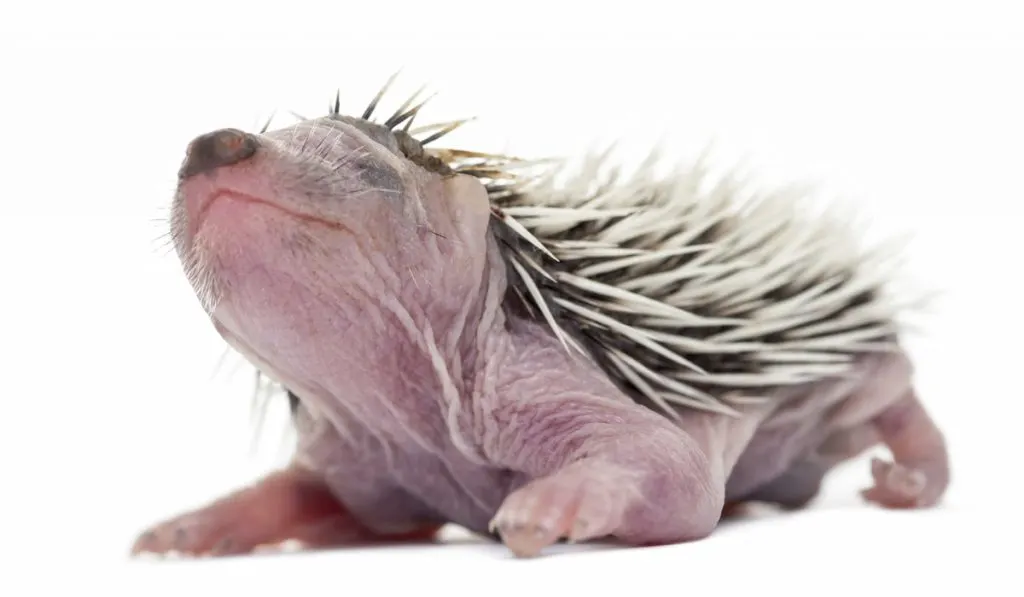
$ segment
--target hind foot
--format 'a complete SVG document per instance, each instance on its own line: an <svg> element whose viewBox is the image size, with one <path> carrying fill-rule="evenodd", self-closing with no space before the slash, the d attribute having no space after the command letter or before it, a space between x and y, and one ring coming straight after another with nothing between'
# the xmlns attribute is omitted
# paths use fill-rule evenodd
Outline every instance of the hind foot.
<svg viewBox="0 0 1024 597"><path fill-rule="evenodd" d="M894 462L890 462L874 459L871 465L874 486L862 492L863 497L869 501L888 508L927 508L936 505L947 489L950 479L948 459L944 438L919 401L914 391L910 388L900 400L884 411L872 422L892 454Z"/></svg>
<svg viewBox="0 0 1024 597"><path fill-rule="evenodd" d="M871 471L875 485L861 492L863 497L867 500L889 508L911 508L917 505L918 501L927 485L927 478L923 472L908 468L900 464L888 462L875 458L871 464Z"/></svg>
<svg viewBox="0 0 1024 597"><path fill-rule="evenodd" d="M306 548L323 548L385 539L360 525L331 493L324 482L314 474L293 467L272 474L253 485L230 494L204 507L169 519L148 529L138 537L131 551L132 555L147 553L163 555L173 553L189 556L226 556L250 553L261 547L296 541ZM437 531L435 527L386 539L428 539Z"/></svg>

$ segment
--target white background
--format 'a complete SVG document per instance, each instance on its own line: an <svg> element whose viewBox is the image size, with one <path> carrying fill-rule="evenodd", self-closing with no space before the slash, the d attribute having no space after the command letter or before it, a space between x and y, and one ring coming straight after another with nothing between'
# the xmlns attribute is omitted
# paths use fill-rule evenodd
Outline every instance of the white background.
<svg viewBox="0 0 1024 597"><path fill-rule="evenodd" d="M1024 19L1009 2L790 2L616 3L615 10L554 3L340 2L119 4L92 2L8 3L0 11L0 149L0 271L4 275L0 326L6 387L0 424L2 595L102 593L295 595L302 591L354 595L426 590L451 595L624 592L697 595L774 591L786 594L895 594L941 590L1019 595L1021 426L1021 207L1024 203ZM205 320L172 255L157 240L186 142L198 133L226 126L257 127L273 110L320 114L340 86L344 107L358 112L387 77L400 66L399 95L426 83L438 94L430 118L480 116L448 143L529 155L573 155L601 141L621 139L627 151L663 140L682 157L715 140L723 166L746 160L765 182L808 181L860 202L879 224L915 233L914 275L946 293L911 344L921 393L949 437L955 479L943 509L891 514L861 504L856 491L868 483L867 461L857 461L836 474L812 510L729 525L701 543L643 550L562 549L543 559L515 562L501 546L466 539L445 545L199 562L128 561L126 554L137 531L154 522L246 483L287 457L286 425L277 404L253 452L249 371L237 356L217 366L224 347Z"/></svg>

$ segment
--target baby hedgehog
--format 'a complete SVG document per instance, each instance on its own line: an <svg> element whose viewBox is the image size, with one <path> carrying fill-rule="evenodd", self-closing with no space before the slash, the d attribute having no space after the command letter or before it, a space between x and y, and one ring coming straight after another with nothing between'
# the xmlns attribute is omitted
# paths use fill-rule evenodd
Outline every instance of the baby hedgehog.
<svg viewBox="0 0 1024 597"><path fill-rule="evenodd" d="M911 305L890 295L895 278L890 251L860 249L856 229L790 193L742 194L730 180L709 186L702 166L657 173L657 153L628 176L608 166L605 153L572 168L462 150L426 148L460 122L413 128L416 95L380 124L372 117L393 76L359 118L342 114L336 99L328 115L256 134L227 128L196 137L187 148L172 208L170 235L189 281L220 336L287 393L298 436L291 464L214 502L161 523L140 534L132 553L239 554L288 541L313 548L430 538L448 522L501 541L517 556L533 556L562 539L574 542L603 538L634 546L695 541L709 536L730 506L756 501L797 509L813 499L829 469L881 443L888 447L893 461L873 460L866 500L889 508L927 508L940 501L950 478L945 440L914 392L911 363L900 345L901 318Z"/></svg>

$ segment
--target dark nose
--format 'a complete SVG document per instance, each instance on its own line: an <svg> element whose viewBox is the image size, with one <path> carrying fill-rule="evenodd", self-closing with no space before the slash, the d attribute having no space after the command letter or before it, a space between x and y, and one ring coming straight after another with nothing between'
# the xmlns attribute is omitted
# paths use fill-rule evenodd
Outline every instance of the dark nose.
<svg viewBox="0 0 1024 597"><path fill-rule="evenodd" d="M187 151L187 155L178 176L183 179L221 167L239 163L251 157L256 153L259 143L255 136L236 129L222 129L198 137L192 141Z"/></svg>

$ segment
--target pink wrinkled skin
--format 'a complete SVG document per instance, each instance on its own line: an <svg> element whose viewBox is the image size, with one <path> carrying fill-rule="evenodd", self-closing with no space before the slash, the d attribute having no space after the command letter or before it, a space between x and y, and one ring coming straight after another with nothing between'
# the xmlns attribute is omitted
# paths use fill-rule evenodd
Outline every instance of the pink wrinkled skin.
<svg viewBox="0 0 1024 597"><path fill-rule="evenodd" d="M220 153L203 153L202 138L193 143L174 206L174 237L179 256L217 331L236 349L298 396L298 451L290 467L202 509L169 519L141 534L134 551L216 554L218 544L237 554L293 538L314 546L339 546L369 539L396 540L428 536L443 523L455 523L480 533L494 532L517 555L531 556L560 539L583 540L610 537L630 545L693 541L711 534L728 504L756 499L798 508L814 497L828 469L882 441L892 449L894 463L875 463L875 484L864 496L887 507L928 507L938 502L949 480L944 440L915 397L909 362L900 354L863 359L854 378L790 389L766 405L749 407L740 418L687 412L681 424L632 402L592 363L566 351L542 324L520 319L502 310L507 273L489 228L492 219L485 190L474 178L433 173L402 156L390 131L349 119L321 119L246 138L256 150L240 159L240 133L220 133Z"/></svg>

